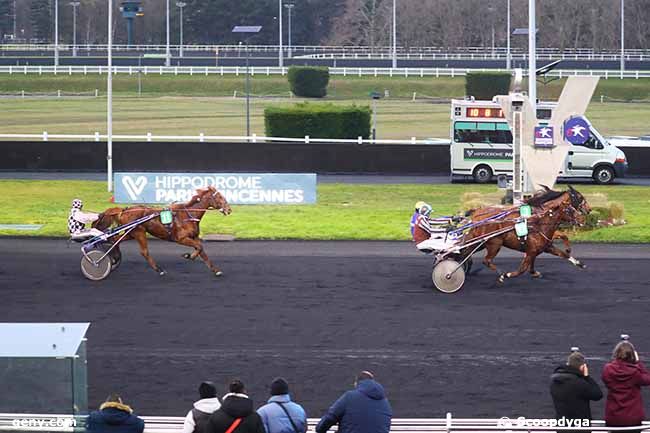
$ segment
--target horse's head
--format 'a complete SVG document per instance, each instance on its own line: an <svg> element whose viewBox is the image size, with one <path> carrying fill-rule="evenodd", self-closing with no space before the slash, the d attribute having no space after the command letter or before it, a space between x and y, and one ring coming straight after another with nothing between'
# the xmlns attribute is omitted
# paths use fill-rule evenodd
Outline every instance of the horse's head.
<svg viewBox="0 0 650 433"><path fill-rule="evenodd" d="M213 186L208 186L208 188L200 191L199 194L205 200L204 204L205 203L208 209L214 209L218 210L225 215L229 215L232 211L232 210L225 197Z"/></svg>
<svg viewBox="0 0 650 433"><path fill-rule="evenodd" d="M582 227L586 224L586 215L571 205L572 206L565 206L559 210L560 214L560 221L561 221L570 225L576 225Z"/></svg>
<svg viewBox="0 0 650 433"><path fill-rule="evenodd" d="M567 194L568 193L570 200L570 205L581 214L585 216L591 212L591 208L582 194L569 185Z"/></svg>

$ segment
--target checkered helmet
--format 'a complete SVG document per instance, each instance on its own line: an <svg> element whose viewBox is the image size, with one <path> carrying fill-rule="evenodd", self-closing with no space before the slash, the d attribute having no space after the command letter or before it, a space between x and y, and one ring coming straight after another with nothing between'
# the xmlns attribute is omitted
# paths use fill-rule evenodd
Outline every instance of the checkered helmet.
<svg viewBox="0 0 650 433"><path fill-rule="evenodd" d="M80 199L74 199L72 202L72 208L75 209L82 209L83 205L83 201Z"/></svg>

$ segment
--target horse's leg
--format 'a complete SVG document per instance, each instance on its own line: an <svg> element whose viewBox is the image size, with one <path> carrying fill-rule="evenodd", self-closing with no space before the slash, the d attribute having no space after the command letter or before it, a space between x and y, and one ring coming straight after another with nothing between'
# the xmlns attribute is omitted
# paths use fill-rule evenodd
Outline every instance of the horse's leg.
<svg viewBox="0 0 650 433"><path fill-rule="evenodd" d="M581 269L585 269L586 265L579 260L575 258L565 251L558 248L551 244L544 252L548 253L567 260L577 267Z"/></svg>
<svg viewBox="0 0 650 433"><path fill-rule="evenodd" d="M536 271L534 267L535 265L535 261L537 256L533 256L531 259L530 264L529 271L532 277L535 278L541 278L542 276L541 272Z"/></svg>
<svg viewBox="0 0 650 433"><path fill-rule="evenodd" d="M191 247L196 250L191 254L189 258L193 260L192 256L196 257L198 254L205 263L208 268L217 276L223 275L223 272L211 262L204 250L201 239L186 238L182 238L177 240L177 242L183 245Z"/></svg>
<svg viewBox="0 0 650 433"><path fill-rule="evenodd" d="M152 269L162 276L166 272L160 267L157 264L149 254L148 243L146 239L146 232L142 229L135 229L132 233L133 238L138 242L140 248L140 252Z"/></svg>
<svg viewBox="0 0 650 433"><path fill-rule="evenodd" d="M487 241L486 246L486 255L483 260L483 264L487 267L493 271L497 272L499 275L499 282L503 282L503 274L494 263L493 260L501 249L502 243L501 239L494 238Z"/></svg>
<svg viewBox="0 0 650 433"><path fill-rule="evenodd" d="M530 269L532 265L537 254L533 250L533 252L527 250L523 259L520 264L519 268L513 272L509 272L505 274L505 278L514 278L520 275Z"/></svg>
<svg viewBox="0 0 650 433"><path fill-rule="evenodd" d="M565 252L570 255L571 253L571 245L567 234L559 230L557 230L553 235L552 241L559 240L561 240L564 245L565 249Z"/></svg>

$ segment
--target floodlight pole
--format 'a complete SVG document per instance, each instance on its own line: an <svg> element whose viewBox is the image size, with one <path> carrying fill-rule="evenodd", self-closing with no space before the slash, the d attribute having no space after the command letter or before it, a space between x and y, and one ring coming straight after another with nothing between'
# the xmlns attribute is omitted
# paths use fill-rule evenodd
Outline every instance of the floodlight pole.
<svg viewBox="0 0 650 433"><path fill-rule="evenodd" d="M113 4L112 0L108 0L108 62L107 85L107 184L109 193L113 190L112 169L112 28L113 8Z"/></svg>
<svg viewBox="0 0 650 433"><path fill-rule="evenodd" d="M624 49L624 41L625 29L624 25L625 23L624 16L625 18L624 9L625 0L621 0L621 44L620 67L620 78L623 79L624 77L625 64Z"/></svg>
<svg viewBox="0 0 650 433"><path fill-rule="evenodd" d="M72 53L73 57L77 57L77 45L76 28L77 8L80 4L80 2L78 1L73 1L69 3L72 6L73 10L73 48Z"/></svg>
<svg viewBox="0 0 650 433"><path fill-rule="evenodd" d="M59 46L58 23L59 22L58 15L58 0L55 0L55 33L54 37L55 41L54 40L55 45L54 50L54 66L57 67L59 66Z"/></svg>
<svg viewBox="0 0 650 433"><path fill-rule="evenodd" d="M397 68L397 54L396 31L396 0L393 0L392 17L393 24L392 29L392 67L393 69Z"/></svg>
<svg viewBox="0 0 650 433"><path fill-rule="evenodd" d="M246 136L249 137L251 136L250 129L250 81L249 62L250 56L248 48L248 43L246 43Z"/></svg>
<svg viewBox="0 0 650 433"><path fill-rule="evenodd" d="M183 8L188 4L184 2L178 2L177 1L176 6L178 6L180 10L180 40L179 57L183 58Z"/></svg>
<svg viewBox="0 0 650 433"><path fill-rule="evenodd" d="M278 0L279 14L278 18L279 30L279 45L278 62L278 66L283 69L283 27L282 8L283 8L282 4L282 0Z"/></svg>
<svg viewBox="0 0 650 433"><path fill-rule="evenodd" d="M511 0L507 0L507 48L506 65L506 69L511 70Z"/></svg>
<svg viewBox="0 0 650 433"><path fill-rule="evenodd" d="M17 5L16 0L13 0L13 28L14 42L17 37Z"/></svg>
<svg viewBox="0 0 650 433"><path fill-rule="evenodd" d="M529 66L528 85L529 89L528 92L531 105L535 114L536 112L536 99L537 101L536 92L536 0L529 0L529 27L528 31L529 41Z"/></svg>
<svg viewBox="0 0 650 433"><path fill-rule="evenodd" d="M171 65L171 61L170 38L170 0L166 0L166 55L165 66L170 67Z"/></svg>
<svg viewBox="0 0 650 433"><path fill-rule="evenodd" d="M284 5L287 9L288 15L288 40L287 57L290 58L292 57L292 9L296 6L292 3L288 3Z"/></svg>

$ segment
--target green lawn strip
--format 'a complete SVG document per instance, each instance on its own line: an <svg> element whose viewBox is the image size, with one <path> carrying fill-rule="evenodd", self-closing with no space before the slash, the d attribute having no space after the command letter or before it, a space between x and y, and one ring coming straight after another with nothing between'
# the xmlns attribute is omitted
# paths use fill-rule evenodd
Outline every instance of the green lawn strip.
<svg viewBox="0 0 650 433"><path fill-rule="evenodd" d="M463 193L471 191L494 192L496 186L458 185L370 185L322 184L318 187L318 205L270 206L234 205L232 215L225 217L217 213L209 213L201 224L203 234L215 233L232 234L239 239L390 240L409 240L409 222L413 204L419 200L425 200L433 205L435 214L451 214L459 209ZM0 231L2 235L46 236L67 236L67 218L71 199L78 197L85 201L85 209L99 211L113 206L109 201L111 194L107 192L105 183L93 181L38 181L0 180L0 224L45 224L38 232ZM633 186L600 187L596 186L580 186L579 190L585 194L604 193L612 200L625 204L627 225L573 234L571 239L600 242L650 242L650 188Z"/></svg>

